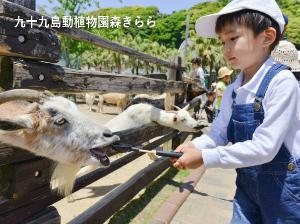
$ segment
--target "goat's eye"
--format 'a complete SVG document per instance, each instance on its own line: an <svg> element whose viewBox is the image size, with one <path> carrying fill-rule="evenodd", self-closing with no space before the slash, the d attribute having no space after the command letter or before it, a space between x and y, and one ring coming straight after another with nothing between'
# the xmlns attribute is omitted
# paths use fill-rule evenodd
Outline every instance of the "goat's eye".
<svg viewBox="0 0 300 224"><path fill-rule="evenodd" d="M184 118L180 120L183 122L187 120Z"/></svg>
<svg viewBox="0 0 300 224"><path fill-rule="evenodd" d="M59 117L61 118L56 119L54 123L57 125L62 125L66 123L66 119L62 118L64 117Z"/></svg>

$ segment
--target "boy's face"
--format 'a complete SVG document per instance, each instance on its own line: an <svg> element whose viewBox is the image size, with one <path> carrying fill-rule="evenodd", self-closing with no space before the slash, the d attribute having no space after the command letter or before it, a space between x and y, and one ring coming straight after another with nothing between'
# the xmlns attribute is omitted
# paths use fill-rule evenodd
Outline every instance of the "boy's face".
<svg viewBox="0 0 300 224"><path fill-rule="evenodd" d="M236 23L231 24L227 23L222 30L218 35L223 45L223 51L225 59L227 60L234 69L241 69L246 70L254 66L261 61L265 54L265 50L262 50L263 39L263 35L260 34L255 37L253 31L244 25L240 25Z"/></svg>

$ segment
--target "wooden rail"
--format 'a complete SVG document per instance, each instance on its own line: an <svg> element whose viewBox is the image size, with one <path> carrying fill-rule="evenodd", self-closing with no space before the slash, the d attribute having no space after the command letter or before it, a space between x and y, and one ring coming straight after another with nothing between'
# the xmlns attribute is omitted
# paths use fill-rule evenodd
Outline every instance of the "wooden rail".
<svg viewBox="0 0 300 224"><path fill-rule="evenodd" d="M28 26L21 28L17 29L14 27L16 23L14 19L0 16L0 22L1 26L0 33L0 55L14 56L19 57L44 60L51 62L58 62L60 58L60 42L54 30L49 29L42 27L34 26L32 29Z"/></svg>
<svg viewBox="0 0 300 224"><path fill-rule="evenodd" d="M141 189L145 187L168 167L170 163L168 159L163 159L149 165L149 166L145 168L140 171L126 182L118 187L112 192L104 196L104 197L101 201L97 202L76 218L69 222L69 224L85 224L102 223L106 220L136 195Z"/></svg>
<svg viewBox="0 0 300 224"><path fill-rule="evenodd" d="M125 183L121 185L114 190L77 217L70 222L70 224L101 223L105 221L116 212L137 194L141 190L154 180L154 179L170 166L170 162L169 159L163 158L151 164L147 167L138 172L131 178ZM188 135L187 133L178 133L177 137L184 141Z"/></svg>
<svg viewBox="0 0 300 224"><path fill-rule="evenodd" d="M156 93L160 94L164 92L177 93L185 92L187 86L185 83L178 81L154 79L133 75L122 75L96 71L71 69L48 63L25 60L3 57L1 64L1 74L0 85L4 88L22 88L43 89L47 89L54 92L86 92L90 91L109 92L115 92L131 94L144 93Z"/></svg>

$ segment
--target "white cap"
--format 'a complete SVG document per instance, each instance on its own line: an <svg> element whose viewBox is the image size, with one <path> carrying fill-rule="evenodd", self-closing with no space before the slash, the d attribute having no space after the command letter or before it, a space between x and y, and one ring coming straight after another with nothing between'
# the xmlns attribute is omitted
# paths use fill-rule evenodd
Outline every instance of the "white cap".
<svg viewBox="0 0 300 224"><path fill-rule="evenodd" d="M258 11L268 15L276 21L279 25L282 34L284 28L285 22L281 11L275 0L233 0L223 8L220 12L213 14L205 16L200 17L196 22L195 28L198 35L204 37L215 37L216 35L215 30L216 22L219 16L247 9Z"/></svg>

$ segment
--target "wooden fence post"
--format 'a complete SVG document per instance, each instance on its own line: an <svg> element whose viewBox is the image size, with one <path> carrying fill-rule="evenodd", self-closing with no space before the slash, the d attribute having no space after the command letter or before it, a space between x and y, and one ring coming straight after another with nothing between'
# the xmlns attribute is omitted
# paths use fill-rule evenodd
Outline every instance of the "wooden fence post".
<svg viewBox="0 0 300 224"><path fill-rule="evenodd" d="M173 105L178 105L179 97L180 97L179 94L174 94L168 93L166 94L165 105L165 110L172 110L176 109L171 106ZM170 68L168 71L167 76L167 80L171 80L180 81L182 80L182 76L181 71L176 69ZM168 150L175 149L180 143L180 138L173 138L173 139L165 143L164 144L163 146L164 150ZM174 63L174 64L180 68L181 66L181 58L179 57L175 57L170 60Z"/></svg>

